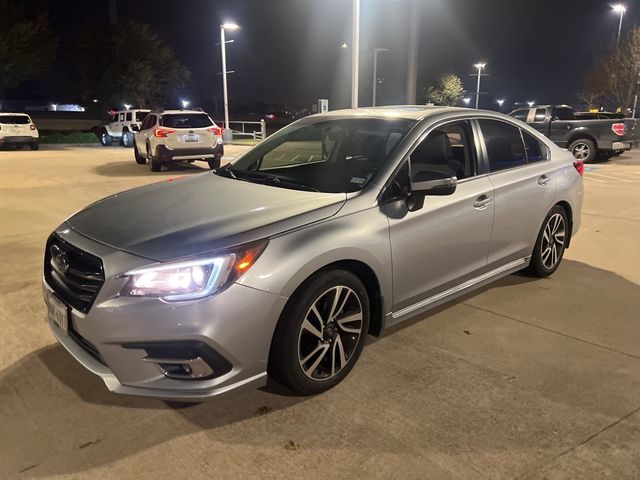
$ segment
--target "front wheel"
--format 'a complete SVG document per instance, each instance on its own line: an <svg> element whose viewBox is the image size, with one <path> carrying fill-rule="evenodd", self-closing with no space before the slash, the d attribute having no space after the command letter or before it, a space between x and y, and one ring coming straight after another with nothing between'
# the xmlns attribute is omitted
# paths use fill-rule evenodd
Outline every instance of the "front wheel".
<svg viewBox="0 0 640 480"><path fill-rule="evenodd" d="M547 277L553 273L558 267L563 257L569 235L569 224L566 212L561 206L554 206L547 215L538 236L529 266L527 267L526 272L534 276L541 277Z"/></svg>
<svg viewBox="0 0 640 480"><path fill-rule="evenodd" d="M111 146L114 138L105 131L103 131L100 136L100 141L103 146Z"/></svg>
<svg viewBox="0 0 640 480"><path fill-rule="evenodd" d="M129 131L123 131L122 136L122 146L128 148L132 146L133 144L133 133Z"/></svg>
<svg viewBox="0 0 640 480"><path fill-rule="evenodd" d="M320 393L333 387L345 378L352 369L362 350L370 322L370 309L369 298L365 287L358 277L348 271L336 269L317 273L308 279L290 299L277 325L270 351L269 372L272 376L294 391L307 395Z"/></svg>
<svg viewBox="0 0 640 480"><path fill-rule="evenodd" d="M591 162L595 160L597 156L597 149L595 144L592 140L586 139L578 139L569 144L569 150L576 159L582 161L586 163Z"/></svg>

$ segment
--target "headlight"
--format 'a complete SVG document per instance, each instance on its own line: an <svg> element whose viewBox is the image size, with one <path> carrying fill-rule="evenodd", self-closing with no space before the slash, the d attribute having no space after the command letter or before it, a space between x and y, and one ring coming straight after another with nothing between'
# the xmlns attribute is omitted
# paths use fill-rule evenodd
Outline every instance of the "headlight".
<svg viewBox="0 0 640 480"><path fill-rule="evenodd" d="M238 277L249 269L266 247L268 241L260 241L237 248L222 254L162 264L130 271L124 274L129 279L119 293L123 296L144 297L157 297L167 301L182 301L200 299L210 295L224 288L235 281Z"/></svg>

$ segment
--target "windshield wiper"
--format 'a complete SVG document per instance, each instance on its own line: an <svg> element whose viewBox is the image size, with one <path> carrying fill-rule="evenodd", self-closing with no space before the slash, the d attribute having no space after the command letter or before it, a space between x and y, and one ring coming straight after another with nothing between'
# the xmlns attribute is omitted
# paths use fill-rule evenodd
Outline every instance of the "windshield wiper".
<svg viewBox="0 0 640 480"><path fill-rule="evenodd" d="M238 170L234 171L228 170L233 174L235 174L235 178L261 184L264 184L299 190L318 192L321 191L310 185L305 184L282 179L280 176L257 171Z"/></svg>

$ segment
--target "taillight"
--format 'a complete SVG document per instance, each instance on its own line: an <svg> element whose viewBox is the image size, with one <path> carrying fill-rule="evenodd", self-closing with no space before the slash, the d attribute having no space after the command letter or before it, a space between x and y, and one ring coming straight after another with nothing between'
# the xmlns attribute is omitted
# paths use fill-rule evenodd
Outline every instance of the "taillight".
<svg viewBox="0 0 640 480"><path fill-rule="evenodd" d="M157 128L153 130L153 133L154 137L160 138L164 138L171 134L175 133L175 129L163 128Z"/></svg>
<svg viewBox="0 0 640 480"><path fill-rule="evenodd" d="M584 165L583 161L579 160L575 160L573 163L573 164L580 176L583 176L584 174Z"/></svg>
<svg viewBox="0 0 640 480"><path fill-rule="evenodd" d="M624 123L616 123L612 125L612 130L615 134L619 136L623 136L625 134L626 128Z"/></svg>
<svg viewBox="0 0 640 480"><path fill-rule="evenodd" d="M30 130L34 131L36 130L36 126L33 124L30 125Z"/></svg>
<svg viewBox="0 0 640 480"><path fill-rule="evenodd" d="M222 135L222 130L220 127L214 126L215 127L208 128L207 131L212 133L217 136Z"/></svg>

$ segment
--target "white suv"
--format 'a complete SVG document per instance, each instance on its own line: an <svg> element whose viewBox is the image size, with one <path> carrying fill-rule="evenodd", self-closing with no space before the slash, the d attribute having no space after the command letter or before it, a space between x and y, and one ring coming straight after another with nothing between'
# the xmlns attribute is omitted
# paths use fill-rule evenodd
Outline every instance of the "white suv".
<svg viewBox="0 0 640 480"><path fill-rule="evenodd" d="M149 163L151 171L160 171L162 163L185 160L192 162L196 160L207 161L211 169L218 168L223 152L222 130L211 119L207 113L199 110L168 110L149 113L143 122L139 132L134 134L134 152L136 163L141 164Z"/></svg>
<svg viewBox="0 0 640 480"><path fill-rule="evenodd" d="M32 150L37 150L39 147L39 133L35 125L27 114L19 113L0 113L0 146L8 145L17 146L29 145Z"/></svg>
<svg viewBox="0 0 640 480"><path fill-rule="evenodd" d="M103 146L111 146L114 140L124 147L131 147L133 144L133 132L138 131L143 121L150 111L147 109L134 109L130 110L116 111L111 112L111 122L103 126L100 131L99 138Z"/></svg>

